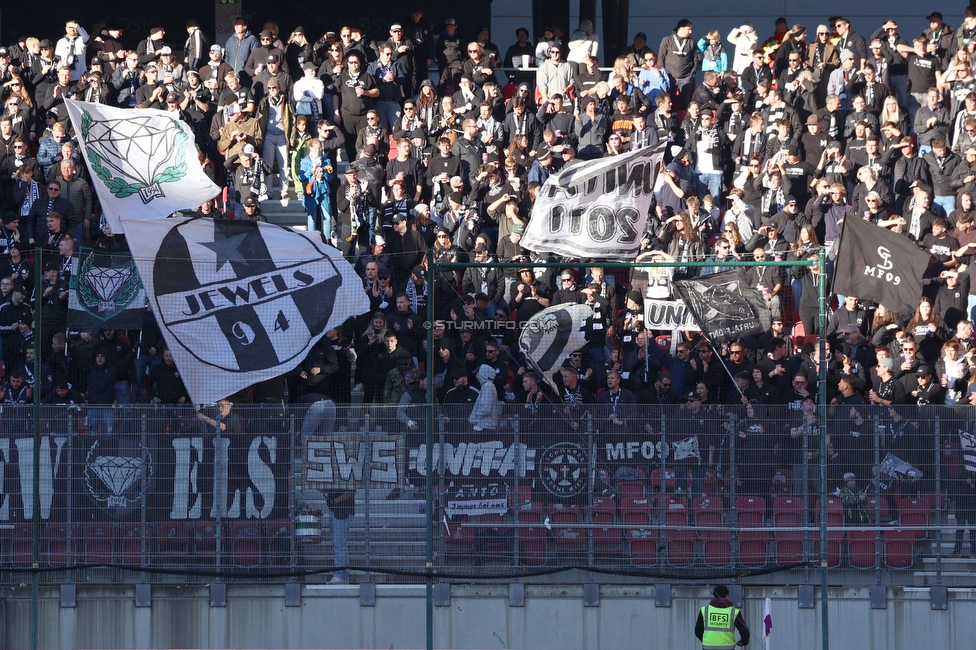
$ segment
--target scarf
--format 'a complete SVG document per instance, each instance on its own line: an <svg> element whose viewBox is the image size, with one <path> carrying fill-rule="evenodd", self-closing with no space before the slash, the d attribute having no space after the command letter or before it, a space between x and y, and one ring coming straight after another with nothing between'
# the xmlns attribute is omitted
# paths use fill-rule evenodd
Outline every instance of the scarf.
<svg viewBox="0 0 976 650"><path fill-rule="evenodd" d="M704 54L704 60L715 62L720 60L721 56L724 52L724 49L721 43L710 43L706 48Z"/></svg>
<svg viewBox="0 0 976 650"><path fill-rule="evenodd" d="M36 181L30 180L27 191L20 207L20 216L27 217L34 201L38 199L40 194L39 189L39 185Z"/></svg>
<svg viewBox="0 0 976 650"><path fill-rule="evenodd" d="M253 175L250 187L250 193L257 196L259 202L263 201L268 199L268 189L265 180L265 174L263 162L256 160L253 164ZM249 177L246 170L244 176L245 183Z"/></svg>

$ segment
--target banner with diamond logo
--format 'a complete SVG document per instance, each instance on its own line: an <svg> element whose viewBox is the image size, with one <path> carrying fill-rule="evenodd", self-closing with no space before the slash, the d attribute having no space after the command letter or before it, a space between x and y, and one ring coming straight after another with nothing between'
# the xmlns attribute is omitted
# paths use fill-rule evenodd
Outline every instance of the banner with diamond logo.
<svg viewBox="0 0 976 650"><path fill-rule="evenodd" d="M91 181L112 231L118 233L124 232L120 218L137 219L155 219L164 218L179 210L196 207L219 194L220 190L206 175L198 160L193 132L189 125L165 112L154 109L125 109L67 99L65 104L74 129L79 138L81 151L91 172Z"/></svg>
<svg viewBox="0 0 976 650"><path fill-rule="evenodd" d="M83 246L73 258L70 280L68 328L90 331L103 328L123 330L128 329L141 329L146 303L146 295L131 255L126 252L109 253Z"/></svg>

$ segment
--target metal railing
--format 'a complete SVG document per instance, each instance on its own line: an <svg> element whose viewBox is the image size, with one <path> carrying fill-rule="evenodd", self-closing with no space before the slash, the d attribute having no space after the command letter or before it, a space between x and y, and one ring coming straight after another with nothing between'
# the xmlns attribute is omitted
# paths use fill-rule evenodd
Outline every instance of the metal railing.
<svg viewBox="0 0 976 650"><path fill-rule="evenodd" d="M814 421L789 405L759 405L748 413L743 405L663 406L593 404L529 406L525 402L505 404L495 427L476 431L468 420L471 406L445 404L435 408L430 465L423 419L393 405L339 405L334 422L303 405L234 406L225 433L210 432L191 406L43 407L38 465L34 465L30 407L4 407L0 449L5 491L0 506L0 563L6 582L20 582L25 572L39 572L41 583L83 580L320 580L348 566L353 580L424 581L429 550L435 577L474 579L521 578L579 570L602 572L624 581L651 575L702 580L729 574L764 573L766 581L797 581L792 572L819 568L822 500L826 505L827 567L877 581L882 570L907 585L928 568L942 573L954 548L946 545L973 515L958 508L966 488L968 414L943 407L859 407L857 420L843 407L830 414L826 485L821 484ZM32 570L35 499L39 509L39 566ZM969 561L952 559L954 572L971 573ZM301 435L308 418L321 426L312 434ZM424 495L428 483L435 495L430 510ZM429 523L434 533L430 550L425 534ZM969 538L960 545L968 557Z"/></svg>

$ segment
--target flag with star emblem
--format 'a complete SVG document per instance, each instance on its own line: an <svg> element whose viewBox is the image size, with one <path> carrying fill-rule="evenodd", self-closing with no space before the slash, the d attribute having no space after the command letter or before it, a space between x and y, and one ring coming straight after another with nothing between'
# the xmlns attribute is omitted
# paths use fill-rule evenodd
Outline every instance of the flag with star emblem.
<svg viewBox="0 0 976 650"><path fill-rule="evenodd" d="M147 295L192 400L199 404L212 403L259 381L274 378L296 367L325 332L350 318L368 312L369 303L356 272L337 250L323 245L317 236L266 223L237 220L196 218L143 221L125 219L127 238Z"/></svg>
<svg viewBox="0 0 976 650"><path fill-rule="evenodd" d="M220 190L206 175L199 163L192 130L188 124L164 111L153 109L125 109L66 99L65 104L74 129L79 139L80 148L91 174L91 181L111 230L117 233L124 231L120 219L155 219L164 218L179 210L196 207L219 194Z"/></svg>

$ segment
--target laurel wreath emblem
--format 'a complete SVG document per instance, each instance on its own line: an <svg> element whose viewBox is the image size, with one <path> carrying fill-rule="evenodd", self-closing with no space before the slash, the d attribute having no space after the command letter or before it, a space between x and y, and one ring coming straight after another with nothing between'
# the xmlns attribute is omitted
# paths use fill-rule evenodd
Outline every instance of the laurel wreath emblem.
<svg viewBox="0 0 976 650"><path fill-rule="evenodd" d="M152 177L151 183L138 182L130 183L123 178L114 176L111 170L104 165L102 157L93 147L87 144L85 146L92 172L101 180L109 191L118 198L126 198L152 185L178 182L186 175L187 169L184 144L188 138L187 134L179 127L177 120L172 120L177 127L177 133L174 143L176 151L176 157L174 163ZM85 110L82 114L81 129L82 138L87 142L90 129L94 121L89 112Z"/></svg>
<svg viewBox="0 0 976 650"><path fill-rule="evenodd" d="M77 288L81 304L93 315L103 320L113 317L115 313L108 314L104 316L98 312L97 307L102 300L90 279L90 274L95 265L95 254L91 253L82 260L79 271ZM141 284L137 279L137 272L134 261L129 257L128 266L131 274L129 280L123 284L117 295L110 297L121 310L128 308L138 294L141 288Z"/></svg>

